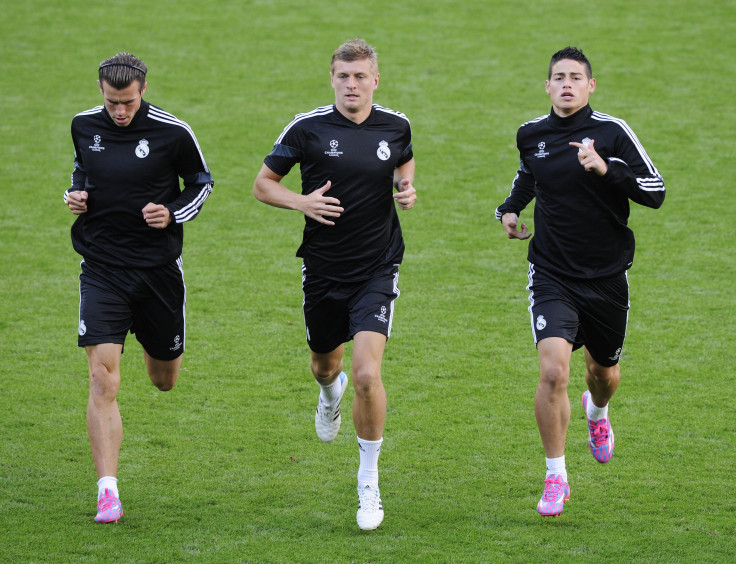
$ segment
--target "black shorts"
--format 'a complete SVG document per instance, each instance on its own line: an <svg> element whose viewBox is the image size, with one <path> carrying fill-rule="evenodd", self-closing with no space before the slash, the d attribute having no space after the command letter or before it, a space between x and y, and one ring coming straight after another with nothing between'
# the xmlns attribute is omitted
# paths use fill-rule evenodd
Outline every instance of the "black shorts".
<svg viewBox="0 0 736 564"><path fill-rule="evenodd" d="M124 344L128 331L135 334L136 338L151 357L163 361L177 359L185 350L185 309L186 297L181 258L174 262L164 266L144 269L119 268L85 259L81 262L78 346L82 347L106 343Z"/></svg>
<svg viewBox="0 0 736 564"><path fill-rule="evenodd" d="M311 350L319 354L329 353L345 342L350 341L357 332L370 331L382 334L388 339L390 335L394 309L394 301L400 294L398 287L398 267L387 273L378 275L368 280L356 282L339 282L311 275L304 266L302 279L304 295L303 307L307 341Z"/></svg>
<svg viewBox="0 0 736 564"><path fill-rule="evenodd" d="M625 340L629 307L629 287L626 273L610 279L590 280L565 279L535 270L535 266L530 263L528 288L532 329L535 345L541 340L548 337L562 337L573 344L573 350L585 346L595 361L602 366L612 366L618 363Z"/></svg>

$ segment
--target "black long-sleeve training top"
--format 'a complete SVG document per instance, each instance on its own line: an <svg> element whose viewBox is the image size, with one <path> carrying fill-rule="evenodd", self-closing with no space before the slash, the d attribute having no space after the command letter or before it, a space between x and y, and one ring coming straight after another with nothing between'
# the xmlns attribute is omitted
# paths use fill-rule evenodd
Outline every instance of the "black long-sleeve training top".
<svg viewBox="0 0 736 564"><path fill-rule="evenodd" d="M71 187L65 192L84 190L88 191L87 212L78 216L71 230L74 249L85 258L113 265L138 268L154 267L172 262L181 255L183 242L183 223L196 217L212 190L213 180L194 134L188 124L157 107L144 101L128 127L119 127L113 122L104 106L99 106L74 116L71 128L75 157ZM150 202L165 205L172 214L172 222L164 230L148 227L141 210ZM185 189L180 188L180 177Z"/></svg>
<svg viewBox="0 0 736 564"><path fill-rule="evenodd" d="M536 268L577 279L608 278L621 274L632 266L635 246L634 234L627 224L630 211L629 200L653 208L661 207L665 197L664 181L634 133L623 120L595 111L588 106L565 119L552 112L522 125L517 132L517 145L520 155L520 164L510 194L494 213L498 220L506 213L519 214L536 197L534 216L534 234L529 244L528 259ZM602 177L593 171L587 172L577 159L578 149L568 142L586 143L594 139L593 149L608 163L608 171Z"/></svg>

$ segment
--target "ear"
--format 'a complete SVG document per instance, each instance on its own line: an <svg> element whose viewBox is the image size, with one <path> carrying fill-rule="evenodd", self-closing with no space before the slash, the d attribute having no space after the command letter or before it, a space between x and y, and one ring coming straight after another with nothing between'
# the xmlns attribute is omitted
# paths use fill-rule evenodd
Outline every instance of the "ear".
<svg viewBox="0 0 736 564"><path fill-rule="evenodd" d="M98 80L97 82L100 93L104 95L104 92L100 81Z"/></svg>
<svg viewBox="0 0 736 564"><path fill-rule="evenodd" d="M147 81L145 81L140 91L141 96L145 93L147 86Z"/></svg>
<svg viewBox="0 0 736 564"><path fill-rule="evenodd" d="M550 82L549 80L545 80L545 90L548 95L550 94Z"/></svg>
<svg viewBox="0 0 736 564"><path fill-rule="evenodd" d="M376 73L374 83L374 88L372 89L376 90L378 87L380 75L380 73Z"/></svg>
<svg viewBox="0 0 736 564"><path fill-rule="evenodd" d="M593 93L596 87L596 80L595 78L591 78L589 81L589 93Z"/></svg>

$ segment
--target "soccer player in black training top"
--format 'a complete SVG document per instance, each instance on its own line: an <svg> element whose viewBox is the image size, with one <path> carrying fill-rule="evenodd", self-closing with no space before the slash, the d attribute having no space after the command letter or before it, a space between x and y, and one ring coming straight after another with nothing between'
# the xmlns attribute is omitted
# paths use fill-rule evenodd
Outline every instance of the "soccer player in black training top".
<svg viewBox="0 0 736 564"><path fill-rule="evenodd" d="M81 265L78 346L86 348L90 378L87 424L92 454L98 477L98 511L95 522L117 522L123 515L117 484L118 457L122 438L122 422L116 399L120 384L120 361L126 336L129 330L142 345L145 362L153 384L163 391L172 389L177 379L185 345L185 290L182 266L183 223L196 217L212 189L213 181L191 127L172 115L142 100L146 87L147 65L130 53L120 53L100 63L98 85L105 104L75 115L71 129L75 155L71 187L64 193L64 201L77 218L71 229L73 247L83 258ZM183 180L184 190L180 189L179 177Z"/></svg>
<svg viewBox="0 0 736 564"><path fill-rule="evenodd" d="M297 253L303 260L304 313L307 341L311 351L311 371L321 388L314 422L319 439L332 442L340 428L340 403L349 379L343 371L344 343L353 339L352 377L354 386L353 415L359 448L358 493L359 497L358 526L366 531L378 528L384 516L378 485L378 461L386 412L386 395L381 379L382 356L391 330L395 300L398 296L398 269L405 249L395 205L403 209L412 209L417 196L413 184L415 165L412 151L410 123L404 114L373 104L373 94L379 83L377 56L373 48L361 40L350 40L333 52L330 75L336 103L296 116L279 137L255 181L253 194L261 201L276 207L297 210L305 215L304 239ZM302 190L300 195L288 189L279 182L298 162L301 168Z"/></svg>
<svg viewBox="0 0 736 564"><path fill-rule="evenodd" d="M632 130L623 120L592 110L587 101L597 85L588 60L579 49L568 47L552 55L545 88L552 101L551 113L521 125L516 138L521 161L509 197L495 211L509 238L526 239L532 236L523 222L519 228L519 214L536 197L534 220L536 232L529 245L529 293L532 330L540 361L540 378L535 399L535 413L546 456L547 471L544 492L536 509L544 516L558 516L570 495L564 453L570 410L567 392L572 351L584 346L587 388L581 399L588 420L590 449L597 462L607 463L613 454L614 436L608 415L608 403L620 381L619 361L626 332L629 304L627 272L634 257L634 235L628 226L629 200L655 209L662 205L665 195L665 183Z"/></svg>

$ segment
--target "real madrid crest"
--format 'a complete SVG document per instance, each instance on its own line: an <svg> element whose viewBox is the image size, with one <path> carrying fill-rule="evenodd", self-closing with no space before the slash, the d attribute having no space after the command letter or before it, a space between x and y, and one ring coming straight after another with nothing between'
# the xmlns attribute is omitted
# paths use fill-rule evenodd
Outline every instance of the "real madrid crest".
<svg viewBox="0 0 736 564"><path fill-rule="evenodd" d="M380 141L379 146L377 150L377 154L378 158L384 161L388 160L390 158L391 152L387 141Z"/></svg>
<svg viewBox="0 0 736 564"><path fill-rule="evenodd" d="M141 139L138 145L135 150L135 153L137 157L142 159L148 156L150 149L148 145L148 141L145 139Z"/></svg>

